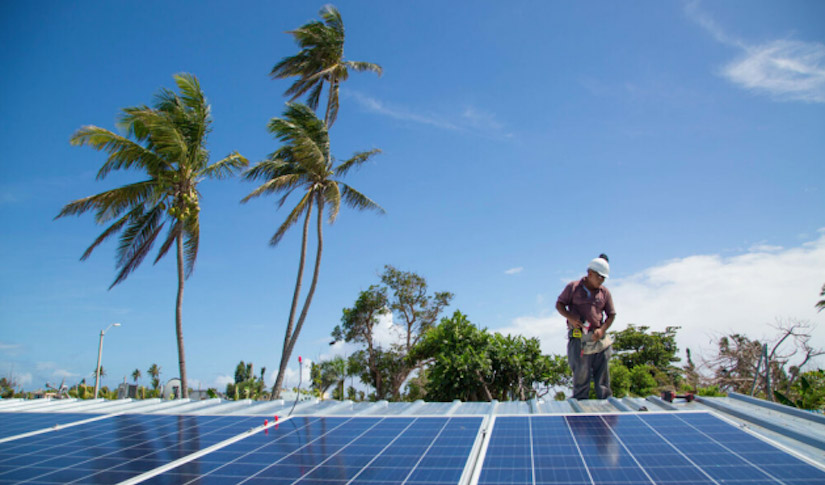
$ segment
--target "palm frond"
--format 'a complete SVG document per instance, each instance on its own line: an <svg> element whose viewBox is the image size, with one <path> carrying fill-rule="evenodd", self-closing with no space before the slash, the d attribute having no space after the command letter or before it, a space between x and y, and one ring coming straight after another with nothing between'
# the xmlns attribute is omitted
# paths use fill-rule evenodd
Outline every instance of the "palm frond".
<svg viewBox="0 0 825 485"><path fill-rule="evenodd" d="M163 210L159 205L154 207L149 211L130 221L128 227L122 232L119 246L117 250L117 266L120 270L110 289L123 281L138 267L149 252L153 244L164 225L162 221Z"/></svg>
<svg viewBox="0 0 825 485"><path fill-rule="evenodd" d="M302 213L306 211L311 211L312 207L312 199L314 196L314 191L308 191L290 213L285 221L284 221L270 240L270 245L274 246L278 244L290 227L298 221Z"/></svg>
<svg viewBox="0 0 825 485"><path fill-rule="evenodd" d="M125 210L136 205L141 205L152 197L156 189L154 180L146 180L107 191L71 202L65 206L55 218L56 219L70 215L79 215L93 209L97 210L95 217L96 223L103 224L118 216Z"/></svg>
<svg viewBox="0 0 825 485"><path fill-rule="evenodd" d="M91 254L96 247L107 239L120 231L129 220L139 217L143 210L142 206L138 205L126 214L112 224L98 236L92 244L85 250L80 259L82 261L86 260Z"/></svg>
<svg viewBox="0 0 825 485"><path fill-rule="evenodd" d="M332 181L325 186L323 193L323 198L327 207L328 221L331 225L336 219L340 209L341 197L341 193L337 183Z"/></svg>
<svg viewBox="0 0 825 485"><path fill-rule="evenodd" d="M321 79L313 83L314 85L312 90L307 98L307 105L314 110L318 107L323 88L323 79ZM293 100L295 99L293 96Z"/></svg>
<svg viewBox="0 0 825 485"><path fill-rule="evenodd" d="M264 179L271 179L294 173L298 173L302 169L299 165L282 161L279 158L279 151L271 155L272 158L259 162L242 173L242 177L246 180L250 181Z"/></svg>
<svg viewBox="0 0 825 485"><path fill-rule="evenodd" d="M344 34L344 27L341 15L337 8L330 4L327 4L322 7L319 14L324 20L326 26L343 36Z"/></svg>
<svg viewBox="0 0 825 485"><path fill-rule="evenodd" d="M128 169L134 167L150 167L159 165L157 155L139 144L105 129L90 125L83 127L72 135L70 143L77 146L87 145L99 151L106 151L110 156L98 172L97 179L103 179L111 170Z"/></svg>
<svg viewBox="0 0 825 485"><path fill-rule="evenodd" d="M352 169L366 162L374 155L382 153L382 150L376 148L368 151L358 152L349 159L338 165L335 170L335 175L339 177L343 177Z"/></svg>
<svg viewBox="0 0 825 485"><path fill-rule="evenodd" d="M188 278L193 272L199 249L199 218L197 214L194 214L184 221L184 232L185 238L184 243L185 265L185 278Z"/></svg>
<svg viewBox="0 0 825 485"><path fill-rule="evenodd" d="M364 72L368 71L375 72L380 78L383 73L383 68L379 65L374 63L359 61L345 61L344 64L346 67L352 69L357 72Z"/></svg>
<svg viewBox="0 0 825 485"><path fill-rule="evenodd" d="M242 203L246 203L253 198L279 191L284 190L291 192L295 186L299 185L301 181L301 174L287 174L267 181L253 191L241 200ZM283 206L283 201L279 204Z"/></svg>
<svg viewBox="0 0 825 485"><path fill-rule="evenodd" d="M175 242L177 235L181 232L182 225L179 221L175 221L171 225L167 234L166 238L158 251L157 255L152 264L156 264L167 254L169 250Z"/></svg>
<svg viewBox="0 0 825 485"><path fill-rule="evenodd" d="M233 152L225 158L206 167L202 172L206 177L221 179L232 175L237 171L244 167L248 166L248 160L237 152Z"/></svg>
<svg viewBox="0 0 825 485"><path fill-rule="evenodd" d="M325 118L325 123L328 129L332 126L337 118L337 116L339 105L339 87L340 83L339 79L335 78L330 83L328 100L327 111Z"/></svg>
<svg viewBox="0 0 825 485"><path fill-rule="evenodd" d="M352 187L342 182L337 182L341 187L341 191L343 199L348 206L360 210L375 210L384 215L386 212L382 207Z"/></svg>
<svg viewBox="0 0 825 485"><path fill-rule="evenodd" d="M181 98L185 106L198 112L202 112L208 105L207 101L198 81L197 77L189 73L180 73L173 76L176 84L181 93Z"/></svg>

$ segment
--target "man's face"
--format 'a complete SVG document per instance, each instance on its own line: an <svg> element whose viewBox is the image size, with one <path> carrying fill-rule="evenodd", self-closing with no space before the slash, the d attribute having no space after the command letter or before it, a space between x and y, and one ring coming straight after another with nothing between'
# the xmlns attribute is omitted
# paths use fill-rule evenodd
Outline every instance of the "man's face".
<svg viewBox="0 0 825 485"><path fill-rule="evenodd" d="M594 271L588 269L587 274L587 280L591 288L597 289L601 287L601 286L605 280L605 278Z"/></svg>

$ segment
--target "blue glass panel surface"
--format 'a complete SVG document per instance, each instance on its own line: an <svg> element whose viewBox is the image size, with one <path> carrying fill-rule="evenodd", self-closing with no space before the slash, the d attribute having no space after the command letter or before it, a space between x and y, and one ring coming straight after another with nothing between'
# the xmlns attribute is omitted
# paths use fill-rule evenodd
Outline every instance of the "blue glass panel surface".
<svg viewBox="0 0 825 485"><path fill-rule="evenodd" d="M263 423L261 418L216 416L119 415L108 418L0 444L0 483L28 480L38 483L114 483L125 480L244 432Z"/></svg>
<svg viewBox="0 0 825 485"><path fill-rule="evenodd" d="M5 438L53 427L57 425L63 425L100 416L99 414L75 413L58 413L14 412L0 412L0 438Z"/></svg>
<svg viewBox="0 0 825 485"><path fill-rule="evenodd" d="M764 483L795 485L825 483L825 472L707 413L668 413L660 414L580 416L522 416L500 417L496 420L480 473L479 484L626 484L651 483L695 485L730 483L741 485Z"/></svg>
<svg viewBox="0 0 825 485"><path fill-rule="evenodd" d="M322 484L326 485L398 483L419 484L456 484L464 469L482 420L475 417L438 418L391 417L387 418L367 417L296 417L281 423L263 433L258 433L144 482L148 484L197 483L276 483L304 485Z"/></svg>

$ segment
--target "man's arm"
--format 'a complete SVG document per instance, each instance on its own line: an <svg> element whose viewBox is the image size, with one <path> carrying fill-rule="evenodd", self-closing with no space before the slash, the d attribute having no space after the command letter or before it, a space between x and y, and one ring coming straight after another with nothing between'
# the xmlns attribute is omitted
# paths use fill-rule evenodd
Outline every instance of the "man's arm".
<svg viewBox="0 0 825 485"><path fill-rule="evenodd" d="M568 311L565 305L561 302L557 300L556 305L557 311L564 317L566 318L568 322L576 328L583 328L583 324L576 315Z"/></svg>

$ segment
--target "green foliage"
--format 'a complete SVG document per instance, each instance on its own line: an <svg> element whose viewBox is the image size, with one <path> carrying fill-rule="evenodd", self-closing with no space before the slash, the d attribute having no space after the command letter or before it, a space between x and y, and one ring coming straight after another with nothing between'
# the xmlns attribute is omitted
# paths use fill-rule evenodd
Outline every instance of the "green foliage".
<svg viewBox="0 0 825 485"><path fill-rule="evenodd" d="M821 369L807 372L801 375L793 385L790 396L775 390L774 395L778 402L786 405L803 409L815 410L825 408L825 370Z"/></svg>
<svg viewBox="0 0 825 485"><path fill-rule="evenodd" d="M154 363L153 363L147 371L151 378L151 383L153 390L158 390L160 382L159 377L161 373L161 367Z"/></svg>
<svg viewBox="0 0 825 485"><path fill-rule="evenodd" d="M355 353L354 363L363 382L375 388L374 396L377 399L401 400L401 387L413 371L421 367L422 361L411 357L410 351L419 341L423 332L431 328L454 295L448 292L439 292L429 295L426 279L413 272L399 270L387 264L381 277L381 285L373 285L360 293L353 307L344 309L340 325L333 330L332 335L336 341L354 342L365 346L363 353ZM392 312L394 324L400 327L400 340L390 345L382 345L375 339L375 327L379 321L379 317ZM422 383L418 383L409 388L407 399L419 396L423 389ZM419 378L425 377L419 373Z"/></svg>
<svg viewBox="0 0 825 485"><path fill-rule="evenodd" d="M236 400L245 399L258 399L265 396L264 378L266 370L266 366L261 368L260 377L255 376L253 370L253 364L240 361L236 368L234 378L234 383L227 384L226 393L227 398Z"/></svg>
<svg viewBox="0 0 825 485"><path fill-rule="evenodd" d="M641 365L648 365L670 374L679 372L672 364L681 360L677 355L678 349L676 342L676 331L680 328L675 326L667 326L664 332L654 331L649 332L649 327L630 324L625 330L613 332L614 344L613 342L614 355L628 370Z"/></svg>
<svg viewBox="0 0 825 485"><path fill-rule="evenodd" d="M658 386L657 380L653 377L656 371L655 367L648 365L639 365L629 370L630 392L635 395L644 397L654 393Z"/></svg>
<svg viewBox="0 0 825 485"><path fill-rule="evenodd" d="M612 359L609 364L610 379L611 389L614 397L619 398L627 396L630 392L631 384L630 372L627 367Z"/></svg>
<svg viewBox="0 0 825 485"><path fill-rule="evenodd" d="M339 400L343 399L344 385L346 377L350 376L348 361L339 355L330 360L312 364L311 371L312 388L318 391L318 396L323 397L330 387L335 386L332 397Z"/></svg>
<svg viewBox="0 0 825 485"><path fill-rule="evenodd" d="M15 393L14 389L16 385L14 381L3 376L0 380L0 398L7 399L12 398Z"/></svg>
<svg viewBox="0 0 825 485"><path fill-rule="evenodd" d="M825 307L825 284L823 284L820 294L820 297L824 297L818 301L815 306L816 307L818 311L822 311Z"/></svg>
<svg viewBox="0 0 825 485"><path fill-rule="evenodd" d="M696 395L700 396L711 397L723 397L727 395L720 390L717 385L712 385L705 387L698 387L696 390Z"/></svg>
<svg viewBox="0 0 825 485"><path fill-rule="evenodd" d="M323 22L313 21L289 32L302 50L294 56L284 58L274 66L270 74L277 79L292 77L298 78L288 89L285 94L293 101L307 93L307 104L313 109L317 109L324 84L328 85L328 98L325 119L326 126L331 127L337 116L339 101L339 88L341 83L349 78L349 69L359 72L372 70L381 76L382 70L380 66L371 63L345 60L343 56L345 35L341 13L332 5L325 5L320 11Z"/></svg>
<svg viewBox="0 0 825 485"><path fill-rule="evenodd" d="M420 341L412 350L408 358L417 361L430 360L426 373L425 389L427 401L446 401L457 399L468 401L480 401L520 399L528 399L535 396L534 382L548 386L564 378L553 373L555 360L541 354L538 339L528 339L521 336L504 336L500 334L491 334L473 324L460 311L456 311L451 318L443 318L440 324L428 330Z"/></svg>

